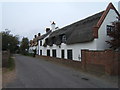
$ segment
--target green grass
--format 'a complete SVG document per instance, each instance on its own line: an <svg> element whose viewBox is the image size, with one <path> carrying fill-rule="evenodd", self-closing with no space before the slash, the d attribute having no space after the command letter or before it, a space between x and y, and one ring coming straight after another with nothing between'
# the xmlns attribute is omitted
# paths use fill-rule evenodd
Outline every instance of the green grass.
<svg viewBox="0 0 120 90"><path fill-rule="evenodd" d="M33 57L33 53L27 53L26 57L27 56L29 56Z"/></svg>
<svg viewBox="0 0 120 90"><path fill-rule="evenodd" d="M15 63L14 59L10 56L10 57L8 61L8 68L7 66L8 70L12 71L15 67Z"/></svg>

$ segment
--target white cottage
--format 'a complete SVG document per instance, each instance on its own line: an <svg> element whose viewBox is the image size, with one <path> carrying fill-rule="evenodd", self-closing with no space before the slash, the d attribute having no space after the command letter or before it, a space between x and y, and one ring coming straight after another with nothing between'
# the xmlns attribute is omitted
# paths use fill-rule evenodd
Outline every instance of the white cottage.
<svg viewBox="0 0 120 90"><path fill-rule="evenodd" d="M36 51L38 55L41 55L55 57L59 58L70 59L78 61L81 61L81 51L82 49L97 50L104 50L109 48L109 46L106 42L106 41L111 39L110 38L108 35L109 34L108 31L111 30L112 30L112 22L116 21L118 19L115 17L120 17L120 15L113 5L114 4L110 3L105 11L103 11L91 16L79 21L65 27L56 30L55 24L54 21L51 25L51 31L48 27L46 30L46 32L45 34L38 37L34 37L37 39L36 42L38 42L37 44L32 46L36 47ZM32 41L34 41L33 44L35 41L35 40Z"/></svg>

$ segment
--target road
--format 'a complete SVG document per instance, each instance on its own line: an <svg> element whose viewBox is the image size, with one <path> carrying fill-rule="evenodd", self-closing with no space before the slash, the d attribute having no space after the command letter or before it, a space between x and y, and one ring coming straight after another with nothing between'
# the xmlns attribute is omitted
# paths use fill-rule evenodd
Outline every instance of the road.
<svg viewBox="0 0 120 90"><path fill-rule="evenodd" d="M107 83L106 83L99 79L85 74L81 72L79 72L73 69L56 64L52 63L48 61L42 60L36 58L30 57L19 55L15 55L16 71L16 79L7 85L6 86L6 87L11 88L109 88L114 87Z"/></svg>

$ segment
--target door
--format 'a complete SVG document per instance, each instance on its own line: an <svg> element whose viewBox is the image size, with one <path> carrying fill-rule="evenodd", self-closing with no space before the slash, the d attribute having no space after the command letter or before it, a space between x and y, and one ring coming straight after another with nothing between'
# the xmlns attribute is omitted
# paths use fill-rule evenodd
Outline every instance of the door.
<svg viewBox="0 0 120 90"><path fill-rule="evenodd" d="M55 57L56 57L56 50L52 50L52 56Z"/></svg>
<svg viewBox="0 0 120 90"><path fill-rule="evenodd" d="M72 60L73 58L72 54L72 50L67 50L67 58Z"/></svg>
<svg viewBox="0 0 120 90"><path fill-rule="evenodd" d="M42 50L40 50L40 55L42 55Z"/></svg>
<svg viewBox="0 0 120 90"><path fill-rule="evenodd" d="M50 50L47 50L47 56L50 56Z"/></svg>
<svg viewBox="0 0 120 90"><path fill-rule="evenodd" d="M62 51L61 49L61 58L65 59L64 58L65 54L63 49Z"/></svg>

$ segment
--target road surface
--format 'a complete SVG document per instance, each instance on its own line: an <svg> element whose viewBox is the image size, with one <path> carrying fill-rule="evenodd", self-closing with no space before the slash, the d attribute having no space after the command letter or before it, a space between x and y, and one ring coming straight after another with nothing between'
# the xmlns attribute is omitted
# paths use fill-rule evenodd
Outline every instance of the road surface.
<svg viewBox="0 0 120 90"><path fill-rule="evenodd" d="M107 83L106 83L99 79L88 75L86 75L81 72L76 71L73 69L56 64L52 63L48 61L42 60L36 58L30 57L19 55L15 55L16 71L16 79L10 83L6 85L6 87L11 88L109 88L114 87Z"/></svg>

